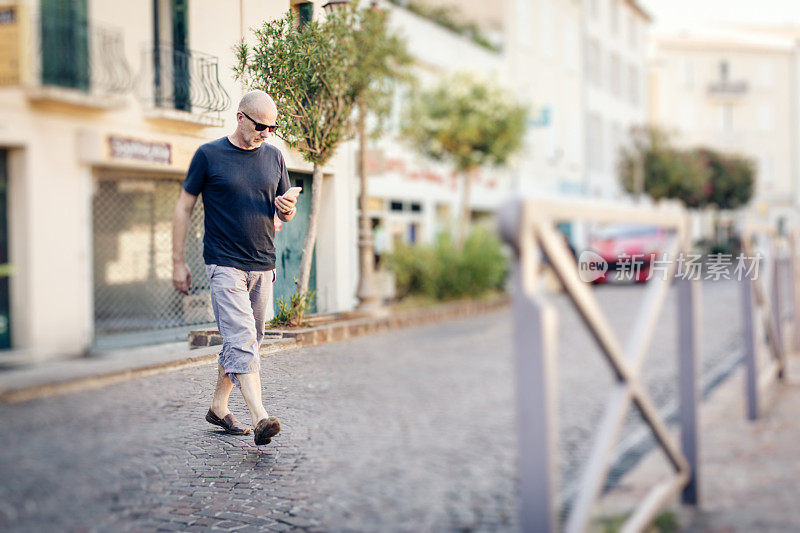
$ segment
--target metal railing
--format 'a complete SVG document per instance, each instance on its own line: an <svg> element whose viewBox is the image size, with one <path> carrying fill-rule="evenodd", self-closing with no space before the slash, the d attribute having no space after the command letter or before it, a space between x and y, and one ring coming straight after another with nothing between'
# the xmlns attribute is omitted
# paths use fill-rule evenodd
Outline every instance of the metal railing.
<svg viewBox="0 0 800 533"><path fill-rule="evenodd" d="M218 113L227 109L230 105L230 97L220 82L218 72L218 58L213 56L196 51L181 49L165 44L159 44L148 48L144 51L139 92L141 97L150 105L157 108L178 110L196 113Z"/></svg>
<svg viewBox="0 0 800 533"><path fill-rule="evenodd" d="M768 254L763 260L768 276L748 276L742 283L743 320L744 324L747 413L748 420L756 420L759 416L761 398L776 380L783 381L786 367L786 347L784 341L784 289L782 281L786 276L788 267L796 268L794 254L787 255L781 245L781 238L775 226L747 223L742 234L742 249L744 254L752 258L761 257L756 255L756 239L767 239ZM760 357L763 336L766 336L769 359L766 365L761 364Z"/></svg>
<svg viewBox="0 0 800 533"><path fill-rule="evenodd" d="M500 220L503 236L516 253L513 299L515 360L516 364L522 510L521 523L523 531L553 531L558 530L554 454L556 447L554 382L556 355L556 317L552 305L543 298L538 287L540 252L548 261L568 296L602 351L616 378L573 504L567 519L566 530L572 532L585 531L589 525L592 509L602 489L610 467L613 449L632 405L639 409L675 472L672 477L653 487L627 521L622 531L641 531L674 494L681 492L684 503L697 504L697 407L696 363L699 352L699 286L697 280L686 279L679 281L679 382L681 441L680 446L674 442L641 380L643 362L662 307L674 278L677 261L669 261L662 280L652 279L648 284L642 306L625 348L613 331L590 287L580 280L573 256L555 226L561 220L577 220L604 223L620 222L661 227L667 231L666 257L675 259L679 252L688 251L688 222L684 211L530 201L517 200L501 211Z"/></svg>
<svg viewBox="0 0 800 533"><path fill-rule="evenodd" d="M34 19L33 24L36 37L35 76L37 84L72 89L99 95L120 95L129 91L132 86L132 73L124 53L122 30L103 27L83 20L46 14L42 14L38 19Z"/></svg>

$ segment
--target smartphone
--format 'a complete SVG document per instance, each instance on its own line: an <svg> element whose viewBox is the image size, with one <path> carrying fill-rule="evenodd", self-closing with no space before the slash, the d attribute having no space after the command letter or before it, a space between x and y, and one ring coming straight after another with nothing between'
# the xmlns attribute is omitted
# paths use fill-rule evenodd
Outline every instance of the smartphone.
<svg viewBox="0 0 800 533"><path fill-rule="evenodd" d="M298 196L302 190L302 187L292 187L286 191L283 195L284 198L296 200Z"/></svg>

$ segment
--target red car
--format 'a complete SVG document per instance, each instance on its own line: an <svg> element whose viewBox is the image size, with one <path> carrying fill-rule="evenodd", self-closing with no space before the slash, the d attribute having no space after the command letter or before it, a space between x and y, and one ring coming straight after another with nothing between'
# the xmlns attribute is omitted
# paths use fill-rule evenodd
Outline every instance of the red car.
<svg viewBox="0 0 800 533"><path fill-rule="evenodd" d="M663 253L667 237L667 231L662 228L647 226L615 225L608 225L592 233L589 242L589 248L605 260L608 264L608 270L594 281L597 283L614 283L635 282L639 283L647 281L652 263L656 259Z"/></svg>

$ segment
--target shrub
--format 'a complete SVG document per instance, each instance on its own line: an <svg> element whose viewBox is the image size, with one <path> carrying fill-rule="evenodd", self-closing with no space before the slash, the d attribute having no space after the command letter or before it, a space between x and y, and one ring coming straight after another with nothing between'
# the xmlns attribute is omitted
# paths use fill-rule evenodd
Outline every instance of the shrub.
<svg viewBox="0 0 800 533"><path fill-rule="evenodd" d="M282 296L277 300L278 311L274 318L270 320L269 327L299 327L306 326L309 311L315 295L315 291L311 290L304 293L296 293L291 296L287 303Z"/></svg>
<svg viewBox="0 0 800 533"><path fill-rule="evenodd" d="M502 289L508 269L507 261L500 239L488 229L479 227L472 231L460 249L456 246L450 233L442 233L432 245L397 245L394 252L388 256L387 266L395 275L397 297L401 299L410 296L421 296L439 300L448 300L469 297L477 297L489 292Z"/></svg>

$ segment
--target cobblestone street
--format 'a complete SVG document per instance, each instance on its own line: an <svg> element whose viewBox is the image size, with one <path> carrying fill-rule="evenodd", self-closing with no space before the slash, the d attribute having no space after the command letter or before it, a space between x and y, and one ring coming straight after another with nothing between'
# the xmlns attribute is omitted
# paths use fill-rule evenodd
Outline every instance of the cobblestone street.
<svg viewBox="0 0 800 533"><path fill-rule="evenodd" d="M261 363L267 409L282 420L283 429L270 445L256 448L251 436L237 437L222 433L203 420L213 388L216 368L208 366L167 373L100 389L13 405L6 410L0 435L0 530L205 530L211 528L353 530L515 530L518 505L515 484L516 441L509 310L265 356ZM602 407L610 372L563 299L556 298L560 319L561 467L567 484L588 451L588 440ZM735 282L704 285L705 373L734 357L739 344L739 292ZM671 293L646 366L646 381L658 404L666 407L674 390L675 293ZM643 287L601 287L597 293L615 328L623 332L631 322ZM250 421L238 392L232 393L231 408L241 421Z"/></svg>

